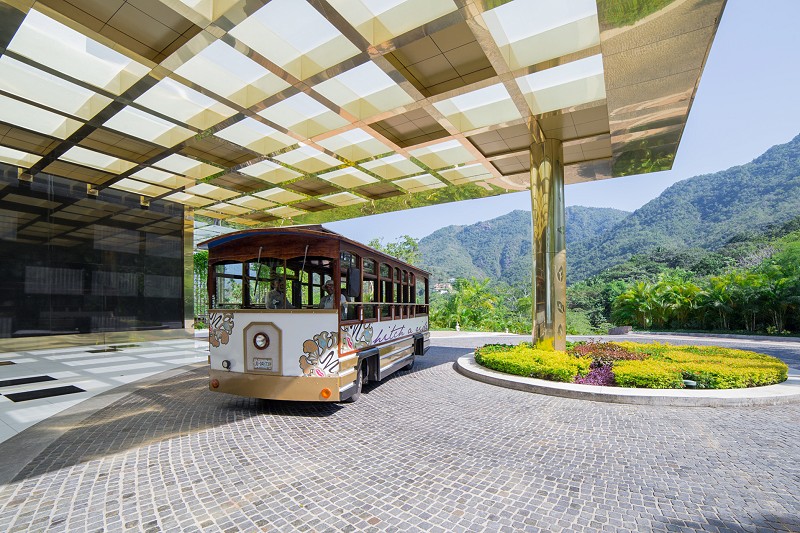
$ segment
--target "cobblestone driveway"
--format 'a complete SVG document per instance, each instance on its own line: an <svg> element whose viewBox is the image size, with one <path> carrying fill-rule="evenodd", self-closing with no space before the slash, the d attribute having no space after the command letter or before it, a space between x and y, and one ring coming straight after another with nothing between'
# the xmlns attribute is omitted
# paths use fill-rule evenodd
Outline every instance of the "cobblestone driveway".
<svg viewBox="0 0 800 533"><path fill-rule="evenodd" d="M800 405L746 408L671 408L607 404L543 396L494 387L464 378L453 370L452 362L480 340L440 339L411 372L402 372L368 391L352 405L295 404L244 399L207 392L205 371L197 369L139 390L91 416L52 444L0 492L0 531L256 531L354 531L358 530L491 531L748 531L765 530L800 531Z"/></svg>

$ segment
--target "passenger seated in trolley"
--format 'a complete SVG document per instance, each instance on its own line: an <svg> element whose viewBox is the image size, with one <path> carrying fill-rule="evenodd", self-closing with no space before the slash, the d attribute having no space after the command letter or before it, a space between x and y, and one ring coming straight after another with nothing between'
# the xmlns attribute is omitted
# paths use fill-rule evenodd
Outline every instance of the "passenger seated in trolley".
<svg viewBox="0 0 800 533"><path fill-rule="evenodd" d="M334 283L332 279L327 279L322 287L327 294L321 298L319 308L322 309L334 309L334 300L335 296L334 291ZM340 293L340 307L346 305L346 299L344 295Z"/></svg>
<svg viewBox="0 0 800 533"><path fill-rule="evenodd" d="M266 295L265 302L266 309L292 309L294 308L287 299L286 294L286 284L284 278L280 278L272 282L272 290Z"/></svg>

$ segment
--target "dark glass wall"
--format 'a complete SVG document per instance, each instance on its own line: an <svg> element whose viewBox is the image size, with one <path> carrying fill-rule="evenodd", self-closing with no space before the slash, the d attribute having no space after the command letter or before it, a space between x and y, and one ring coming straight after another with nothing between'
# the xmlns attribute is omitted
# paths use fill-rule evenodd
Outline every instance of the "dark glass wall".
<svg viewBox="0 0 800 533"><path fill-rule="evenodd" d="M40 173L29 183L18 180L16 167L0 164L0 338L63 334L182 328L184 323L183 287L183 206L171 202L153 201L147 210L140 208L140 196L106 188L95 198L87 197L86 184Z"/></svg>

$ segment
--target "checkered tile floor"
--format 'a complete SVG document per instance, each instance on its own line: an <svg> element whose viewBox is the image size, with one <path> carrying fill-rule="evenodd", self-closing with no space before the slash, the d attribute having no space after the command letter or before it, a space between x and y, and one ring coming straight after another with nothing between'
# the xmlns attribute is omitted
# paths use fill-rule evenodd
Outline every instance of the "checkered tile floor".
<svg viewBox="0 0 800 533"><path fill-rule="evenodd" d="M76 347L18 352L0 353L0 415L0 442L45 419L96 395L119 386L174 368L207 360L207 340L177 339L118 345Z"/></svg>

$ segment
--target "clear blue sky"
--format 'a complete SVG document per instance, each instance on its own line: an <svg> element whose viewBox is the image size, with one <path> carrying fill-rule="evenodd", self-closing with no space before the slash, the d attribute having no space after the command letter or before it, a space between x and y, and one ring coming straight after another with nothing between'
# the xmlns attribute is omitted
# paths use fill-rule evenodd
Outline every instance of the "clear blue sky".
<svg viewBox="0 0 800 533"><path fill-rule="evenodd" d="M712 47L674 164L672 171L566 186L566 205L616 208L633 211L657 196L675 182L694 176L714 172L749 162L775 144L785 143L800 133L800 32L796 29L800 16L800 0L728 0L721 22ZM493 218L517 209L530 210L530 197L528 191L491 198L446 204L325 224L329 228L363 243L377 237L388 243L405 234L421 238L442 227L454 224L463 225Z"/></svg>

